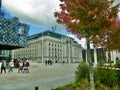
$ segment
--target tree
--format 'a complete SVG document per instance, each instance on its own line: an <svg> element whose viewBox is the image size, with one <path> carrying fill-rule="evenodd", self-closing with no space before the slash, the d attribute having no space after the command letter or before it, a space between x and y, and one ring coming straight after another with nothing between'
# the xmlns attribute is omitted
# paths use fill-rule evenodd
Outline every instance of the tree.
<svg viewBox="0 0 120 90"><path fill-rule="evenodd" d="M92 43L96 46L101 46L105 48L106 50L107 52L108 50L108 60L110 64L111 67L111 57L110 53L113 49L114 50L120 49L120 43L119 45L120 41L119 39L120 37L120 21L117 15L115 19L115 16L113 19L113 15L111 20L109 19L108 18L108 23L111 23L109 25L111 26L107 28L100 31L99 35L93 36L92 39Z"/></svg>
<svg viewBox="0 0 120 90"><path fill-rule="evenodd" d="M119 32L120 30L116 29L116 21L118 17L117 15L118 11L119 4L115 5L113 5L114 0L60 0L61 2L60 6L61 10L60 12L55 12L54 14L57 19L57 22L61 24L65 25L68 31L74 33L72 34L76 34L79 38L84 37L86 38L87 42L87 59L89 63L90 68L92 64L92 61L90 49L90 43L92 42L96 47L99 46L106 45L105 48L110 48L110 39L114 34L116 37L115 32L117 31ZM106 37L104 36L110 37L110 38L107 38L107 42L106 41ZM92 67L91 70L89 71L92 71ZM106 43L108 43L107 44L103 44Z"/></svg>

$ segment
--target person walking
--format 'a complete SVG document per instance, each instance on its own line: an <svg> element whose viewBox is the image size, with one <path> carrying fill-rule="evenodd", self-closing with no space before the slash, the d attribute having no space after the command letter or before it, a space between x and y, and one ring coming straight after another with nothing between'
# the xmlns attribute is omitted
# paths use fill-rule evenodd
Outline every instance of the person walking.
<svg viewBox="0 0 120 90"><path fill-rule="evenodd" d="M45 59L45 65L49 64L48 63L47 59L46 61Z"/></svg>
<svg viewBox="0 0 120 90"><path fill-rule="evenodd" d="M3 69L5 74L6 72L6 64L2 59L1 70L1 75L3 71Z"/></svg>
<svg viewBox="0 0 120 90"><path fill-rule="evenodd" d="M13 60L11 60L8 65L9 67L8 73L9 72L13 72L14 63Z"/></svg>
<svg viewBox="0 0 120 90"><path fill-rule="evenodd" d="M19 61L18 65L19 63L18 73L22 72L21 73L24 71L23 70L23 63L24 62L20 61Z"/></svg>
<svg viewBox="0 0 120 90"><path fill-rule="evenodd" d="M26 70L26 73L29 73L30 62L27 60L26 60L24 69Z"/></svg>

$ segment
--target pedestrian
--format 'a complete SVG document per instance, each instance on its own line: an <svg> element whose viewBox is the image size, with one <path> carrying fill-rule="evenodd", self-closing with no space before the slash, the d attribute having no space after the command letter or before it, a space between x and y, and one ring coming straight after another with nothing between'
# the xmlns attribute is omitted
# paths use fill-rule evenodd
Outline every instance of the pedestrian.
<svg viewBox="0 0 120 90"><path fill-rule="evenodd" d="M11 60L8 65L9 69L8 72L13 72L14 63L13 60Z"/></svg>
<svg viewBox="0 0 120 90"><path fill-rule="evenodd" d="M52 65L52 60L50 60L50 65Z"/></svg>
<svg viewBox="0 0 120 90"><path fill-rule="evenodd" d="M48 63L47 59L46 61L45 59L45 65L49 64Z"/></svg>
<svg viewBox="0 0 120 90"><path fill-rule="evenodd" d="M29 73L29 71L30 63L27 59L24 66L24 72Z"/></svg>
<svg viewBox="0 0 120 90"><path fill-rule="evenodd" d="M0 60L0 69L1 71L2 60Z"/></svg>
<svg viewBox="0 0 120 90"><path fill-rule="evenodd" d="M6 65L5 61L2 60L1 69L1 75L4 69L4 73L6 73Z"/></svg>
<svg viewBox="0 0 120 90"><path fill-rule="evenodd" d="M48 62L48 66L50 64L50 60L48 60L47 64Z"/></svg>
<svg viewBox="0 0 120 90"><path fill-rule="evenodd" d="M16 68L19 68L19 64L20 60L21 59L16 60Z"/></svg>
<svg viewBox="0 0 120 90"><path fill-rule="evenodd" d="M64 66L65 61L63 59L62 63Z"/></svg>
<svg viewBox="0 0 120 90"><path fill-rule="evenodd" d="M24 71L23 70L23 62L21 61L19 61L18 66L19 64L18 73L22 72L21 73Z"/></svg>

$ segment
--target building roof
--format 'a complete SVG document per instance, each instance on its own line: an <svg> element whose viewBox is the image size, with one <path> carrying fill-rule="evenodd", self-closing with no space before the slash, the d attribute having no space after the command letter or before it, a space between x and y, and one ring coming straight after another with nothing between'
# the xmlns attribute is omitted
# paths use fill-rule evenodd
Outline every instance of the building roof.
<svg viewBox="0 0 120 90"><path fill-rule="evenodd" d="M72 39L73 39L74 43L79 43L76 41L71 37L60 34L49 30L39 33L29 36L29 39L27 40L31 40L36 39L40 37L42 37L42 35L45 36L49 36L54 37L59 39L64 37L68 37Z"/></svg>
<svg viewBox="0 0 120 90"><path fill-rule="evenodd" d="M67 37L67 36L60 34L59 34L55 32L53 32L49 30L36 34L29 36L29 40L36 39L42 36L42 35L45 36L49 36L57 38Z"/></svg>

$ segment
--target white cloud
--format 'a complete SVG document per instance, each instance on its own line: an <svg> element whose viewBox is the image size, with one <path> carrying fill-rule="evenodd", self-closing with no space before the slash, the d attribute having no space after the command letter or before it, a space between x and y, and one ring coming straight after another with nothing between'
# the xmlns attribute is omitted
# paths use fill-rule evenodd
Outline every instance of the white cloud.
<svg viewBox="0 0 120 90"><path fill-rule="evenodd" d="M3 4L4 8L10 12L13 16L16 16L20 18L18 19L25 21L35 24L42 26L48 27L52 27L53 25L57 25L56 20L54 16L54 11L56 10L54 9L59 10L59 6L60 2L59 0L11 0L13 1L9 0L3 0ZM63 26L61 25L56 26L60 28L61 26L63 29Z"/></svg>
<svg viewBox="0 0 120 90"><path fill-rule="evenodd" d="M82 45L80 46L85 49L86 49L86 40L87 39L83 38L81 40L76 37L76 35L70 34L66 35L70 37L72 37L75 41L79 42L77 43Z"/></svg>
<svg viewBox="0 0 120 90"><path fill-rule="evenodd" d="M86 42L86 38L84 38L78 39L75 35L71 34L66 35L70 37L71 37L80 44L82 45L80 46L84 49L88 48L87 47ZM92 43L91 45L90 43L90 48L93 49L94 48ZM98 48L100 48L99 46Z"/></svg>

